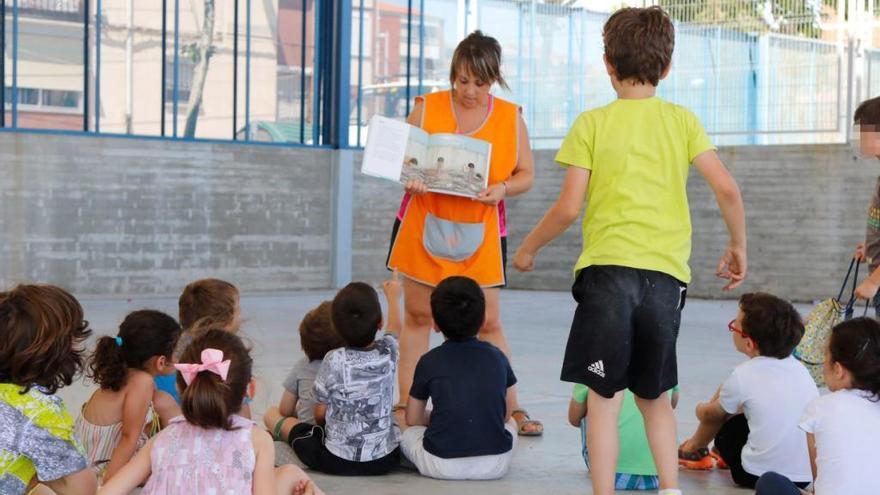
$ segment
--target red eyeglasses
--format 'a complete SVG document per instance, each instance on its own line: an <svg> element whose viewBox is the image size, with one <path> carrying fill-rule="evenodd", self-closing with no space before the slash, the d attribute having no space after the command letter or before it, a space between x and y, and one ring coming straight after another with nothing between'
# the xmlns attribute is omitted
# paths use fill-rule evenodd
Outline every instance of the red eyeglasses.
<svg viewBox="0 0 880 495"><path fill-rule="evenodd" d="M731 332L740 334L743 338L747 338L745 339L751 338L745 331L735 326L736 320L736 319L729 321L728 328L728 330Z"/></svg>

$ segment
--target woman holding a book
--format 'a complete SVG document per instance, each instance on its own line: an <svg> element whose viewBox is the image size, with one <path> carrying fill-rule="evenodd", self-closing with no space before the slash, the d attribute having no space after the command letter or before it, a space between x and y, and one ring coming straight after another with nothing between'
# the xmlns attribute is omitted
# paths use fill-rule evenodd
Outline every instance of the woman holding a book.
<svg viewBox="0 0 880 495"><path fill-rule="evenodd" d="M401 403L407 402L416 364L427 350L432 323L430 297L434 287L447 277L459 275L474 279L484 288L487 316L478 337L495 345L510 356L510 350L500 323L499 293L505 284L506 234L504 198L523 194L531 188L534 176L533 160L527 131L519 106L493 96L489 91L493 84L508 88L501 74L501 48L497 40L476 30L463 40L454 52L450 73L451 90L437 92L417 97L408 122L430 133L455 133L492 143L488 167L488 186L473 198L430 192L422 181L410 180L394 227L387 265L404 276L405 319L400 341L401 350L399 379ZM544 426L539 422L531 420L514 400L514 415L521 435L542 435Z"/></svg>

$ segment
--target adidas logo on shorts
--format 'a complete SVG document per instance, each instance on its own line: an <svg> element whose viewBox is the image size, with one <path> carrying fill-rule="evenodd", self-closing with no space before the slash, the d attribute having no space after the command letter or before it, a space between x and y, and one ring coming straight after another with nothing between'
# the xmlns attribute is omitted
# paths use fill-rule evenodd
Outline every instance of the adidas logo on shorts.
<svg viewBox="0 0 880 495"><path fill-rule="evenodd" d="M590 365L587 369L591 372L603 378L605 378L604 364L602 360L600 360Z"/></svg>

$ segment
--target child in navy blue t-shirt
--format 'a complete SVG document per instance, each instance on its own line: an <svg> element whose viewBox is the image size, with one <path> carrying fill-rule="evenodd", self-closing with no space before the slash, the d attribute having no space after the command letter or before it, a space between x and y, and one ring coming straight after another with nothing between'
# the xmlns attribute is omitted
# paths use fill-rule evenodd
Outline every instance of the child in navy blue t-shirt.
<svg viewBox="0 0 880 495"><path fill-rule="evenodd" d="M431 306L435 325L447 339L443 344L424 355L417 364L406 410L406 426L401 441L402 452L424 476L442 479L496 479L505 475L510 465L516 438L516 426L510 415L509 389L517 382L506 355L492 344L478 340L476 336L485 319L485 300L481 288L471 279L464 277L450 277L441 282L431 295ZM426 405L430 397L434 409L428 412Z"/></svg>

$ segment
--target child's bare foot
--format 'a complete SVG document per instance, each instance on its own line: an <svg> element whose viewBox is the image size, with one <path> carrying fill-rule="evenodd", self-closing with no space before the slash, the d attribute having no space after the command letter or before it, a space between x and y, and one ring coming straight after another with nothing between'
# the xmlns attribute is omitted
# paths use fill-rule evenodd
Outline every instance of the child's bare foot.
<svg viewBox="0 0 880 495"><path fill-rule="evenodd" d="M300 480L294 488L293 493L295 495L315 495L314 487L314 483L311 482L311 480Z"/></svg>
<svg viewBox="0 0 880 495"><path fill-rule="evenodd" d="M302 469L297 466L288 464L275 468L276 488L277 495L325 495Z"/></svg>

